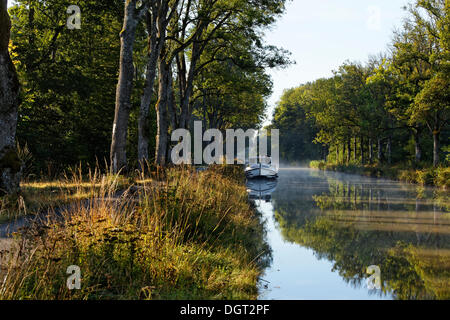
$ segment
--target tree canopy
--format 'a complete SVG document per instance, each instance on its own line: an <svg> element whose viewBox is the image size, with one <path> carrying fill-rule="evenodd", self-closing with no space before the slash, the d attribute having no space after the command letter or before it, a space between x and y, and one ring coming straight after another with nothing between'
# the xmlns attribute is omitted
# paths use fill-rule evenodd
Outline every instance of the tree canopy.
<svg viewBox="0 0 450 320"><path fill-rule="evenodd" d="M66 26L69 15L66 10L72 2L64 0L19 0L9 10L12 22L10 50L22 87L17 139L21 145L27 144L34 158L35 173L52 174L77 163L94 164L97 160L101 165L110 158L110 150L121 154L118 167L135 167L138 160L158 158L158 149L161 162L166 162L170 144L167 138L176 128L189 128L192 121L201 119L207 125L222 129L232 126L257 128L264 118L267 98L271 94L272 84L266 68L283 67L290 63L287 51L263 43L263 33L284 11L284 0L227 1L207 0L164 1L160 0L99 2L90 0L77 1L81 14L81 29L70 29ZM129 84L125 93L118 90L118 78ZM157 146L161 135L166 136L166 143L162 149ZM131 37L127 48L123 40L127 37Z"/></svg>
<svg viewBox="0 0 450 320"><path fill-rule="evenodd" d="M448 94L449 90L448 59L450 53L448 43L448 17L450 8L448 2L443 0L415 1L407 7L409 18L405 21L402 29L395 32L392 43L387 53L371 57L365 64L347 61L334 72L334 76L328 79L321 79L287 91L281 99L275 111L273 125L285 132L284 138L289 146L284 147L284 157L289 160L303 160L320 157L316 154L309 152L315 142L328 150L328 160L338 162L371 163L375 161L375 150L377 162L395 162L409 160L414 164L425 162L438 166L444 158L444 151L448 152L449 124L450 107ZM291 130L301 118L308 121L299 126L309 126L301 131ZM311 132L317 132L311 140ZM285 101L290 101L288 107Z"/></svg>

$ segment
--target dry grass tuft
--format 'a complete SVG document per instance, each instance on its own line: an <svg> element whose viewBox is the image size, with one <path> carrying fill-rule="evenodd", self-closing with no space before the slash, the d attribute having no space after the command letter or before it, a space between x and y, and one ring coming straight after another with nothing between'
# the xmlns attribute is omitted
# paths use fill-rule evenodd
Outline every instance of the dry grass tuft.
<svg viewBox="0 0 450 320"><path fill-rule="evenodd" d="M74 194L66 195L73 200L73 195L88 194L89 201L77 201L47 221L35 225L17 236L18 249L10 252L4 281L0 288L0 299L253 299L257 297L256 283L270 251L264 240L264 230L248 201L245 187L237 182L240 178L237 169L227 175L222 168L215 168L199 173L187 168L173 168L162 171L151 177L140 176L137 184L129 187L124 193L119 192L121 182L119 177L102 177L95 171L91 176L88 184L78 175L70 184ZM82 290L68 290L66 284L66 269L71 265L80 266L82 274ZM44 188L53 188L52 183L35 185Z"/></svg>

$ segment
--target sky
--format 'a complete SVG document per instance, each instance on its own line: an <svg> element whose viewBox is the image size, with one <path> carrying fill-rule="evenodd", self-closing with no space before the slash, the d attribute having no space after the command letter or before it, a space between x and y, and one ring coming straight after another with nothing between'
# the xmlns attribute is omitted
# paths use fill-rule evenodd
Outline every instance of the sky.
<svg viewBox="0 0 450 320"><path fill-rule="evenodd" d="M337 69L345 60L364 62L368 60L369 56L385 51L392 38L393 31L401 26L403 19L408 15L402 8L412 1L404 0L288 0L286 12L266 35L265 40L269 44L284 48L292 53L291 58L297 63L283 70L270 70L274 83L273 94L269 100L270 107L266 124L270 121L274 109L284 90L324 77L332 76L332 71Z"/></svg>

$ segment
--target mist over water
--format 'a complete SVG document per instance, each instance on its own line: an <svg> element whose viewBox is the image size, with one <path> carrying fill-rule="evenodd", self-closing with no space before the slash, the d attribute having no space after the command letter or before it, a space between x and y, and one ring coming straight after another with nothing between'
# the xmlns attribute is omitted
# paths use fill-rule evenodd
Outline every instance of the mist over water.
<svg viewBox="0 0 450 320"><path fill-rule="evenodd" d="M346 174L311 170L305 167L281 165L277 185L271 196L255 201L258 209L267 221L268 239L273 251L273 261L261 281L261 299L441 299L450 297L450 221L448 193L431 188L424 188L383 179L377 179ZM371 265L379 266L381 273L382 290L368 290L366 269Z"/></svg>

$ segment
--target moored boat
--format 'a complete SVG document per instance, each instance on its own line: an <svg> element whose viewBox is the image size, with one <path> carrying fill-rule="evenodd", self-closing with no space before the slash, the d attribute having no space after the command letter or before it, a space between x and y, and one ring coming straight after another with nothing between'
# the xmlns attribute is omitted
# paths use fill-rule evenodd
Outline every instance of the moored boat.
<svg viewBox="0 0 450 320"><path fill-rule="evenodd" d="M269 157L265 157L263 158L253 159L249 159L249 163L245 169L245 173L248 178L256 178L260 177L269 178L278 178L278 168L272 164L272 159Z"/></svg>

